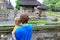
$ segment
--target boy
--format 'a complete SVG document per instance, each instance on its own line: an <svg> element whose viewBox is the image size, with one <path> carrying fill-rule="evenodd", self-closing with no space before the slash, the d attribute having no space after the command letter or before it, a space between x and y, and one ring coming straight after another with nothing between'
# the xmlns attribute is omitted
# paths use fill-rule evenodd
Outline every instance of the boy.
<svg viewBox="0 0 60 40"><path fill-rule="evenodd" d="M15 22L15 26L12 32L13 39L16 40L15 33L16 29L19 28L19 23L20 25L19 18L17 16L14 20Z"/></svg>
<svg viewBox="0 0 60 40"><path fill-rule="evenodd" d="M22 26L17 29L15 33L16 40L31 40L32 34L32 30L33 32L32 27L32 25L31 24L27 24L29 19L28 15L26 14L21 14L20 16L20 20L22 24Z"/></svg>

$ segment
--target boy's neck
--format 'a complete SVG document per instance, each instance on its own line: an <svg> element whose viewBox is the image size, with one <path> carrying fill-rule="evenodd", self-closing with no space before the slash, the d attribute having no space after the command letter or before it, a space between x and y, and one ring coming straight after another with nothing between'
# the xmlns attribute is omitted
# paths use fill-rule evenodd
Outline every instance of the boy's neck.
<svg viewBox="0 0 60 40"><path fill-rule="evenodd" d="M25 26L29 24L25 23L22 25Z"/></svg>

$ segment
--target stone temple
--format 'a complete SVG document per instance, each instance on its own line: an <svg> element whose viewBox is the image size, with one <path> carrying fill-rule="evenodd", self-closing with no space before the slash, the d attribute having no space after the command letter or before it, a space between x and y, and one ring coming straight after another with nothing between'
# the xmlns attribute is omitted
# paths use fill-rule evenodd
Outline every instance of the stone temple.
<svg viewBox="0 0 60 40"><path fill-rule="evenodd" d="M6 6L8 5L4 2L7 0L0 0L0 21L7 20L9 19L9 14L8 7L10 6Z"/></svg>
<svg viewBox="0 0 60 40"><path fill-rule="evenodd" d="M31 20L36 20L41 18L42 17L46 17L45 12L45 10L49 9L45 7L48 7L46 6L45 5L40 3L39 1L35 0L21 0L20 3L19 7L20 5L20 11L22 11L22 14L24 12L28 13ZM37 7L38 6L40 7Z"/></svg>

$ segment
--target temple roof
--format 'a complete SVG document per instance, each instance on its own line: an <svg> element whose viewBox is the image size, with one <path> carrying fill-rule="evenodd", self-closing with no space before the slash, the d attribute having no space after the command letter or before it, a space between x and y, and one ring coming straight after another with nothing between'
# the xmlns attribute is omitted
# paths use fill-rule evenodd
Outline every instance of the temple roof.
<svg viewBox="0 0 60 40"><path fill-rule="evenodd" d="M45 10L49 9L49 7L43 4L39 5L41 6L37 6L37 9L44 10Z"/></svg>
<svg viewBox="0 0 60 40"><path fill-rule="evenodd" d="M36 0L23 0L20 2L20 6L39 6L40 4L40 2Z"/></svg>
<svg viewBox="0 0 60 40"><path fill-rule="evenodd" d="M4 2L6 5L8 10L9 9L14 9L14 8L11 3L12 2L9 2L6 0Z"/></svg>

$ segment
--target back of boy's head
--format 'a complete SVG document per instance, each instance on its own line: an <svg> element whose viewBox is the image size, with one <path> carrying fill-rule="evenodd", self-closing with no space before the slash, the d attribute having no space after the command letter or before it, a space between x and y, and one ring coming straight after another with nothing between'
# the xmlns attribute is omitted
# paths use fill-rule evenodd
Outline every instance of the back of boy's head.
<svg viewBox="0 0 60 40"><path fill-rule="evenodd" d="M16 17L14 21L15 21L15 25L19 25L20 24L19 17Z"/></svg>
<svg viewBox="0 0 60 40"><path fill-rule="evenodd" d="M20 20L22 24L27 23L28 23L29 18L28 14L25 13L20 15Z"/></svg>

